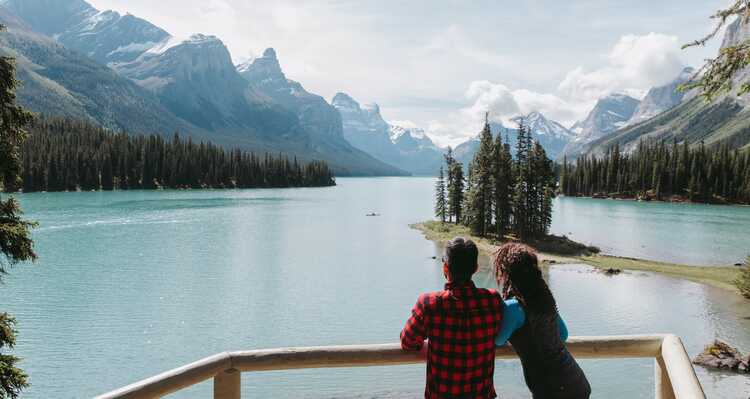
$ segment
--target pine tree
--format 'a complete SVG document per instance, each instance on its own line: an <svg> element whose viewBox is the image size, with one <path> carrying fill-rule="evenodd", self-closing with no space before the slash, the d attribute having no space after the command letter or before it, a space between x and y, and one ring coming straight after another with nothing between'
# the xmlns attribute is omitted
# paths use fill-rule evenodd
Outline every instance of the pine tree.
<svg viewBox="0 0 750 399"><path fill-rule="evenodd" d="M462 223L462 210L464 199L464 188L465 182L463 172L463 168L460 162L456 161L453 157L452 150L449 149L446 158L448 181L447 189L448 195L448 212L450 216L456 224Z"/></svg>
<svg viewBox="0 0 750 399"><path fill-rule="evenodd" d="M446 223L447 211L447 206L446 189L444 175L444 168L441 166L439 173L438 179L436 183L436 192L435 209L435 213L436 217L440 219L442 223Z"/></svg>
<svg viewBox="0 0 750 399"><path fill-rule="evenodd" d="M516 158L515 169L516 181L514 187L513 207L514 209L514 230L520 239L525 240L531 236L532 219L534 214L533 205L531 199L532 195L532 174L530 160L530 146L531 138L524 121L522 119L519 124L516 148Z"/></svg>
<svg viewBox="0 0 750 399"><path fill-rule="evenodd" d="M513 159L510 152L510 147L507 143L503 143L501 134L498 134L495 140L494 151L494 200L495 222L495 231L498 237L503 237L510 230L510 226L512 214L513 173Z"/></svg>
<svg viewBox="0 0 750 399"><path fill-rule="evenodd" d="M486 236L493 220L492 203L494 190L493 185L493 156L494 152L493 139L490 128L488 117L486 117L484 127L480 135L480 146L472 162L472 172L469 179L470 183L470 188L467 194L467 200L465 216L467 217L468 225L474 234L482 237Z"/></svg>
<svg viewBox="0 0 750 399"><path fill-rule="evenodd" d="M17 82L15 72L15 63L12 58L0 57L0 184L6 191L14 191L20 184L21 163L20 148L26 138L25 126L31 121L32 115L16 104L16 92ZM0 276L7 271L3 267L25 261L32 261L36 259L30 232L34 224L23 219L19 204L11 197L5 200L0 196ZM16 366L19 360L16 356L0 353L0 398L16 398L23 389L28 386L26 374ZM16 332L15 319L6 313L0 313L0 351L14 348Z"/></svg>
<svg viewBox="0 0 750 399"><path fill-rule="evenodd" d="M674 140L670 146L663 142L642 141L632 154L621 154L616 147L601 158L583 156L578 159L575 167L568 169L564 165L560 177L560 184L565 195L590 195L594 193L609 195L623 195L642 198L668 199L678 197L685 197L691 201L702 202L720 201L732 203L750 203L750 197L746 188L748 150L730 150L726 144L720 144L709 147L702 143L698 143L692 147L686 143L678 144ZM602 183L601 174L607 174L607 183ZM614 185L610 184L612 176L616 176Z"/></svg>

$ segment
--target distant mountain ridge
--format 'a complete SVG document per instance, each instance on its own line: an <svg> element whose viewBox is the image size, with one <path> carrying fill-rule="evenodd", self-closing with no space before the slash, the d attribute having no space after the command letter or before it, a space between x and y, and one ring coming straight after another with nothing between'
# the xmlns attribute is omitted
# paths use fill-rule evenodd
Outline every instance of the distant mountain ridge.
<svg viewBox="0 0 750 399"><path fill-rule="evenodd" d="M716 97L709 102L693 93L684 94L679 103L663 112L643 121L639 121L589 143L573 155L578 156L583 154L600 155L616 144L625 151L633 151L641 140L650 140L686 142L692 145L702 142L709 146L727 144L733 148L750 147L750 95L737 96L737 89L742 83L750 81L750 68L746 68L733 77L733 90ZM738 18L727 27L722 47L739 44L750 40L750 25L746 19ZM672 82L666 86L656 90L669 92L676 82ZM677 80L685 80L684 75Z"/></svg>
<svg viewBox="0 0 750 399"><path fill-rule="evenodd" d="M689 81L696 71L691 67L685 67L678 77L665 85L651 88L636 109L632 117L628 121L625 126L633 125L645 121L678 105L685 97L687 92L680 90L680 86Z"/></svg>
<svg viewBox="0 0 750 399"><path fill-rule="evenodd" d="M535 111L526 115L514 117L510 120L517 125L523 122L529 129L534 140L539 142L545 149L549 158L554 159L561 155L568 144L575 140L576 134L559 123L549 119L539 112ZM466 165L472 160L479 148L479 134L469 140L457 146L454 150L454 156L458 160ZM518 136L518 129L515 127L507 127L501 123L491 122L490 126L493 136L502 135L503 141L510 144L512 153L515 154L515 146Z"/></svg>
<svg viewBox="0 0 750 399"><path fill-rule="evenodd" d="M437 174L442 163L444 150L435 145L422 129L391 125L383 119L378 104L361 105L350 96L344 93L337 93L333 98L331 104L340 113L343 124L343 135L354 146L385 162L394 165L415 175L426 175L433 176Z"/></svg>
<svg viewBox="0 0 750 399"><path fill-rule="evenodd" d="M376 159L353 147L344 139L334 111L321 97L317 109L327 111L327 120L319 120L309 107L272 93L265 86L256 87L236 70L228 50L217 37L196 34L185 40L177 39L144 19L109 11L100 12L83 0L2 0L6 20L18 20L14 31L16 40L4 40L6 52L22 57L37 59L20 76L22 80L31 82L29 89L20 96L34 111L69 117L85 117L113 129L126 129L134 132L171 134L178 131L223 145L231 145L254 151L284 152L304 160L325 159L337 174L372 175L404 175L403 171ZM110 98L94 98L91 92L111 84L128 88L136 94L129 97L114 91ZM60 60L66 65L87 65L91 68L59 70ZM107 72L108 84L90 71ZM142 109L144 114L140 118L134 108ZM117 110L123 107L131 111L124 113ZM25 40L17 40L22 30ZM69 95L72 89L79 96ZM105 64L118 73L101 66ZM69 87L73 80L77 86Z"/></svg>

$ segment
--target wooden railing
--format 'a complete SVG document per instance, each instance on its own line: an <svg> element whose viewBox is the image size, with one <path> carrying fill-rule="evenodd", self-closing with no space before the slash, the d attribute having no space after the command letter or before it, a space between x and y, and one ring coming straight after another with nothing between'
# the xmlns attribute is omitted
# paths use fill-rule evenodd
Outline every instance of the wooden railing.
<svg viewBox="0 0 750 399"><path fill-rule="evenodd" d="M376 345L292 348L228 352L221 353L141 381L99 396L100 399L149 398L158 398L191 386L209 379L213 379L214 399L239 399L241 395L241 373L277 370L379 366L413 364L425 362L419 353L401 351L399 344ZM631 336L575 337L568 340L567 347L577 359L608 358L653 358L655 366L655 398L660 399L705 399L705 395L695 373L681 340L676 335L633 335ZM517 356L509 346L497 349L497 359L512 359Z"/></svg>

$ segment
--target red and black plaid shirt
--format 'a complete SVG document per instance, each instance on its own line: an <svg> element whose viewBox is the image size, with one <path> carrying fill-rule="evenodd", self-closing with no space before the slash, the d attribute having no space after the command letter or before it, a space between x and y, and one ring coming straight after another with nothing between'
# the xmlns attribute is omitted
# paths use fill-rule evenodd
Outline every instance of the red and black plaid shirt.
<svg viewBox="0 0 750 399"><path fill-rule="evenodd" d="M493 380L495 361L495 338L500 328L504 304L499 293L495 290L479 289L471 282L460 284L446 284L444 291L425 294L420 296L404 329L401 334L401 345L404 350L416 351L421 349L426 338L428 341L425 399L487 399L496 397Z"/></svg>

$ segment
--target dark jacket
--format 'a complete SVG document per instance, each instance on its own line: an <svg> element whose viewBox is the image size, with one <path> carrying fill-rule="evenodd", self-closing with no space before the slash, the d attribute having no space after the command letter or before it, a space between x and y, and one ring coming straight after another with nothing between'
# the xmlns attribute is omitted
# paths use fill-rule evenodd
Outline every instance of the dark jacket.
<svg viewBox="0 0 750 399"><path fill-rule="evenodd" d="M521 359L526 383L532 394L534 399L588 399L592 390L584 373L561 340L557 313L549 314L534 314L526 309L526 320L523 326L511 336L510 341L514 349Z"/></svg>

